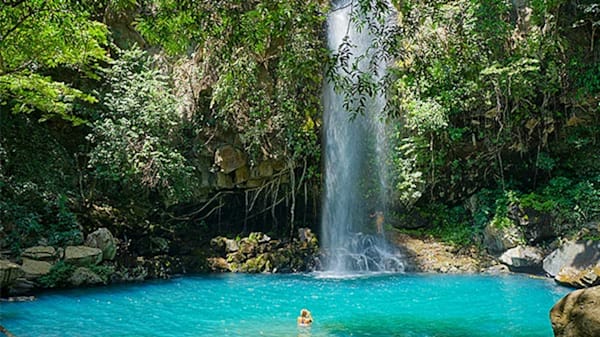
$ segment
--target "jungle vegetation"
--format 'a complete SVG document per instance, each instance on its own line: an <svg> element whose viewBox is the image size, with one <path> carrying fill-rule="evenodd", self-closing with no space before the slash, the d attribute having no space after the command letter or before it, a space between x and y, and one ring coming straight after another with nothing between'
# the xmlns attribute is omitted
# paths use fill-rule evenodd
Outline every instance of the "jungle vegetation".
<svg viewBox="0 0 600 337"><path fill-rule="evenodd" d="M81 242L83 233L104 225L119 236L166 235L192 230L204 239L223 231L237 233L254 229L287 233L296 225L318 228L321 181L321 87L329 68L344 53L325 49L324 28L329 2L314 0L183 0L1 0L0 5L0 248L15 250L42 242L53 245ZM394 165L394 208L402 215L397 221L424 221L432 233L440 233L460 244L467 244L492 219L501 224L512 208L529 208L551 214L564 233L600 217L600 55L599 48L600 6L594 0L438 0L432 1L398 0L394 2L395 29L378 32L390 62L389 73L381 83L341 87L351 98L383 91L388 96L387 119L396 131L390 150ZM215 188L213 159L214 150L225 141L246 152L251 166L268 159L283 161L288 169L266 188ZM388 11L382 0L360 0L363 10Z"/></svg>

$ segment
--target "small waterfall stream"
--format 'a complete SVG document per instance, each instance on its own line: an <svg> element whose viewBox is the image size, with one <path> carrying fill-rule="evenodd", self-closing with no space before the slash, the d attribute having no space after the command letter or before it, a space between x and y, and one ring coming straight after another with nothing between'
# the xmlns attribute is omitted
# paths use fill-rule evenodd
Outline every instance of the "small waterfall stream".
<svg viewBox="0 0 600 337"><path fill-rule="evenodd" d="M333 83L329 79L323 87L324 120L325 192L323 203L322 228L322 244L326 258L324 262L325 271L334 273L363 272L404 271L404 265L401 256L387 241L385 235L385 219L388 189L386 150L388 132L383 115L385 99L382 93L367 101L366 113L353 116L344 106L344 95L335 91ZM332 9L327 19L328 47L335 53L348 38L351 44L349 63L356 65L359 71L366 71L370 60L376 52L372 47L374 39L367 28L358 29L356 20L350 18L359 2L355 0L340 0L332 2ZM340 76L351 76L342 69L334 69ZM385 70L385 64L378 64L378 69ZM384 74L377 74L378 78Z"/></svg>

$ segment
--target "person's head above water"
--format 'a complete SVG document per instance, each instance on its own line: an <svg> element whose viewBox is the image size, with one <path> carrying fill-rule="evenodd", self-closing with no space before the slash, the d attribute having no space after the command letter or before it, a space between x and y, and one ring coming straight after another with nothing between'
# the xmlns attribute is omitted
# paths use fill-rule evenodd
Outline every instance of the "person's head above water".
<svg viewBox="0 0 600 337"><path fill-rule="evenodd" d="M300 312L300 315L297 320L299 325L310 325L313 321L313 319L310 312L306 309L302 309Z"/></svg>

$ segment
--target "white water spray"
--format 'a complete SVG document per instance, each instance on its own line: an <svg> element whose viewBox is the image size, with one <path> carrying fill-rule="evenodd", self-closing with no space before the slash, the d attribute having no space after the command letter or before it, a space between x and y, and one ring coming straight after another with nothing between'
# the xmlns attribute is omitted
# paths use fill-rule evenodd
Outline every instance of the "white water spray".
<svg viewBox="0 0 600 337"><path fill-rule="evenodd" d="M324 265L326 271L333 273L404 271L404 265L400 254L386 241L385 234L377 224L377 212L386 215L388 183L386 159L387 139L388 132L383 115L385 97L381 92L366 102L366 112L352 118L351 112L344 108L344 95L335 91L333 83L329 81L324 85L323 94L324 112L325 194L323 204L322 229L322 244L326 258ZM349 64L356 64L359 70L365 72L371 60L378 51L372 47L374 39L367 28L359 29L356 21L351 18L358 5L357 0L333 1L333 8L327 19L328 47L335 53L348 38L352 45L349 55ZM376 75L377 79L381 78L385 69L385 61L381 60L377 66L381 73ZM340 69L334 69L340 76L351 76Z"/></svg>

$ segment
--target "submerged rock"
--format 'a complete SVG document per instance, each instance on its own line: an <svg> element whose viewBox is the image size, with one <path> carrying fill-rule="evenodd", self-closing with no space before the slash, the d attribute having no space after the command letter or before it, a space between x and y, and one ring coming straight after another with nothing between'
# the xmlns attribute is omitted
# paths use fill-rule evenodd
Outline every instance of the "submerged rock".
<svg viewBox="0 0 600 337"><path fill-rule="evenodd" d="M571 292L554 305L550 312L550 317L555 337L587 337L600 336L600 287L592 287L594 288L582 289Z"/></svg>

